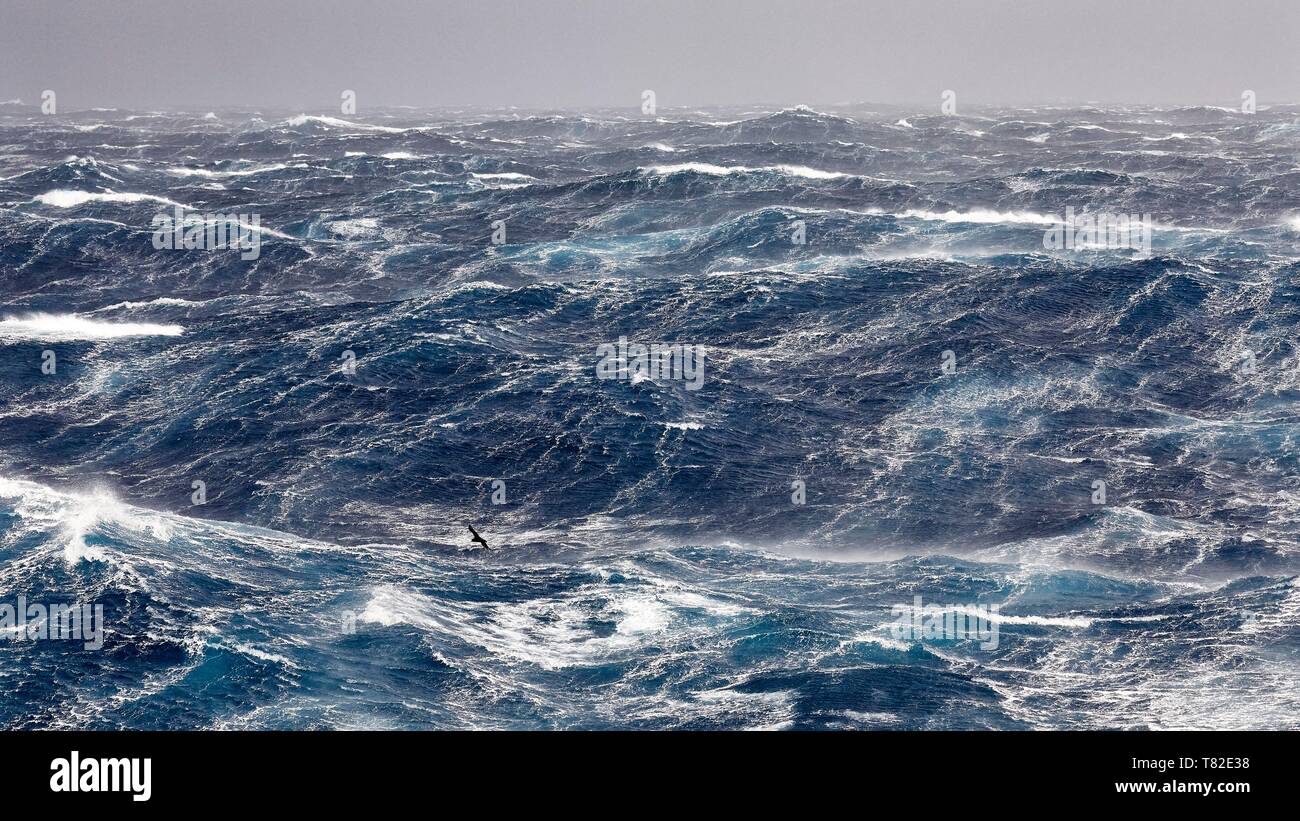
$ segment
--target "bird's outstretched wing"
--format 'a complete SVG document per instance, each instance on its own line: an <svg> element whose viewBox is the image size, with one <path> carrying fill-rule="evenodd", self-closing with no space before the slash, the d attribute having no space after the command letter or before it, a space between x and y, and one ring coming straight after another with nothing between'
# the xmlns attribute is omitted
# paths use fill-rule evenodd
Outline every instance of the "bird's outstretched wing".
<svg viewBox="0 0 1300 821"><path fill-rule="evenodd" d="M472 541L483 544L482 545L486 548L490 547L486 541L471 525L467 525L468 529L473 535Z"/></svg>

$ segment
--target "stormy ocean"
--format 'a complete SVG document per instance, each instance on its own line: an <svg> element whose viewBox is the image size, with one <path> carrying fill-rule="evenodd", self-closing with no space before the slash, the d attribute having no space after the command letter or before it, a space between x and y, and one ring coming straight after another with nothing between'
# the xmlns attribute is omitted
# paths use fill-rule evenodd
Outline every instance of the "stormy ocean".
<svg viewBox="0 0 1300 821"><path fill-rule="evenodd" d="M0 119L0 728L175 729L865 729L1300 728L1300 346L1300 107L963 108L959 115L882 106L621 110L558 114L508 110L370 110L356 116L261 110L162 112L98 109L44 116L38 105L7 103ZM102 608L98 639L34 640L59 603ZM1067 215L1121 214L1131 231L1078 229ZM672 367L645 369L637 356L670 345ZM209 245L233 220L243 243ZM976 634L950 631L971 615L982 615Z"/></svg>

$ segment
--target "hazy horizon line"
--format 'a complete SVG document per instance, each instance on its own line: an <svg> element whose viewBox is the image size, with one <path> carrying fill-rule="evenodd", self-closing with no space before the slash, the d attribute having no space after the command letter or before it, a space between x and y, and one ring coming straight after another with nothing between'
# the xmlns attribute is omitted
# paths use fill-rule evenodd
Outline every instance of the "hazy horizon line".
<svg viewBox="0 0 1300 821"><path fill-rule="evenodd" d="M69 108L60 100L60 112L52 117L108 111L158 113L226 112L255 113L269 111L280 113L294 112L309 116L340 116L365 117L367 112L418 111L505 111L528 112L637 112L636 119L652 120L668 112L750 109L772 113L803 108L822 113L837 109L879 108L921 114L930 112L940 115L940 97L923 102L848 101L764 101L657 104L655 116L641 114L638 103L544 106L490 103L379 104L359 105L357 112L341 116L337 102L327 106L272 104L156 104L145 106L119 104ZM995 109L1096 108L1100 110L1121 109L1143 109L1160 110L1204 108L1238 112L1240 100L1219 102L1194 101L1131 102L1099 100L1058 100L991 102L959 99L957 112L951 116L963 116L962 109L991 110ZM1300 100L1273 100L1258 97L1255 102L1257 109L1300 106ZM39 97L32 103L21 97L0 100L0 107L7 106L40 109Z"/></svg>

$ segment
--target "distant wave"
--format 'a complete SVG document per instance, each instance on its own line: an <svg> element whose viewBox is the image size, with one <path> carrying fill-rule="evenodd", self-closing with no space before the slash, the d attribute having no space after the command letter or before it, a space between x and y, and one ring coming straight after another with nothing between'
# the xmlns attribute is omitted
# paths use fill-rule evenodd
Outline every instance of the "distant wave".
<svg viewBox="0 0 1300 821"><path fill-rule="evenodd" d="M148 301L124 301L96 309L96 312L123 309L132 309L155 306L168 306L189 307L196 306L202 303L179 298L165 297L159 297Z"/></svg>
<svg viewBox="0 0 1300 821"><path fill-rule="evenodd" d="M757 173L777 173L785 175L810 179L834 179L852 176L841 172L826 171L797 165L780 165L760 167L734 166L723 166L700 162L690 162L670 165L659 165L641 169L645 173L664 176L678 173L689 172L715 176L724 176L734 174Z"/></svg>
<svg viewBox="0 0 1300 821"><path fill-rule="evenodd" d="M307 115L303 114L286 120L284 124L289 127L301 127L310 123L318 124L334 128L391 133L402 133L405 129L353 122L329 116Z"/></svg>
<svg viewBox="0 0 1300 821"><path fill-rule="evenodd" d="M146 336L179 336L185 331L181 325L148 323L114 322L91 319L71 314L58 315L46 314L34 314L23 318L8 317L0 321L0 337L12 339L46 341L100 340Z"/></svg>

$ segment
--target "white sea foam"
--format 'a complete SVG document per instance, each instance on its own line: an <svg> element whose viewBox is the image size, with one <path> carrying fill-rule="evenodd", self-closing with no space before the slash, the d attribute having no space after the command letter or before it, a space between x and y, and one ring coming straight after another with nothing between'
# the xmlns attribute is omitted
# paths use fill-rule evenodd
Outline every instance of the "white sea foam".
<svg viewBox="0 0 1300 821"><path fill-rule="evenodd" d="M866 712L851 710L844 710L843 715L857 723L870 726L874 726L884 724L898 724L901 720L896 714L884 712Z"/></svg>
<svg viewBox="0 0 1300 821"><path fill-rule="evenodd" d="M290 168L307 168L307 165L299 163L291 166L283 163L277 163L268 165L254 166L249 168L230 170L217 170L183 167L173 167L166 169L166 173L176 176L197 176L207 178L219 178L249 176Z"/></svg>
<svg viewBox="0 0 1300 821"><path fill-rule="evenodd" d="M490 188L505 189L512 189L525 187L535 182L536 178L529 175L516 172L502 172L498 173L472 173L471 175L474 180Z"/></svg>
<svg viewBox="0 0 1300 821"><path fill-rule="evenodd" d="M258 224L240 223L223 215L207 215L193 213L182 216L177 220L173 219L172 225L179 224L185 227L190 227L202 225L239 225L242 230L259 234L292 241L301 241L301 238Z"/></svg>
<svg viewBox="0 0 1300 821"><path fill-rule="evenodd" d="M1094 618L1065 616L1017 616L959 606L951 608L952 611L970 616L978 616L987 620L1003 624L1077 628L1088 628L1094 623Z"/></svg>
<svg viewBox="0 0 1300 821"><path fill-rule="evenodd" d="M87 318L71 314L38 314L21 317L7 317L0 321L0 338L44 341L101 340L145 336L179 336L185 331L181 325L131 322L114 322Z"/></svg>
<svg viewBox="0 0 1300 821"><path fill-rule="evenodd" d="M975 209L965 212L951 210L940 212L917 209L910 209L894 216L908 218L955 223L996 224L1005 223L1016 223L1046 225L1055 224L1062 221L1052 216L1025 211L998 211L987 209ZM878 209L872 209L868 213L886 213Z"/></svg>
<svg viewBox="0 0 1300 821"><path fill-rule="evenodd" d="M56 528L64 540L63 552L65 561L71 565L81 561L106 561L109 557L103 548L87 544L85 539L101 524L108 523L139 533L147 533L159 539L170 539L172 531L163 514L157 514L135 508L120 501L106 489L96 489L90 492L60 492L33 482L0 477L0 498L14 500L14 513L22 521L35 523L38 528Z"/></svg>
<svg viewBox="0 0 1300 821"><path fill-rule="evenodd" d="M348 239L371 236L377 233L380 229L379 219L367 217L332 221L327 224L331 232Z"/></svg>
<svg viewBox="0 0 1300 821"><path fill-rule="evenodd" d="M616 632L624 635L659 631L664 629L670 621L670 615L663 603L649 597L633 597L619 602L618 607L625 616L617 621Z"/></svg>
<svg viewBox="0 0 1300 821"><path fill-rule="evenodd" d="M152 195L127 192L91 192L63 189L57 189L35 196L34 201L42 204L60 208L72 208L91 202L135 203L151 201L173 206L188 207L166 198Z"/></svg>
<svg viewBox="0 0 1300 821"><path fill-rule="evenodd" d="M1190 135L1180 132L1175 132L1163 137L1142 136L1143 141L1157 141L1174 140L1178 141L1195 140L1206 140L1216 142L1220 142L1217 138L1207 135Z"/></svg>
<svg viewBox="0 0 1300 821"><path fill-rule="evenodd" d="M471 173L474 178L486 180L512 180L516 181L533 180L536 178L526 174L515 172L502 172L498 173Z"/></svg>
<svg viewBox="0 0 1300 821"><path fill-rule="evenodd" d="M885 649L902 652L906 652L911 649L912 643L895 639L886 635L877 635L869 633L861 633L849 639L840 641L839 646L841 650L856 644L873 644Z"/></svg>
<svg viewBox="0 0 1300 821"><path fill-rule="evenodd" d="M287 667L298 667L295 663L289 659L281 655L261 650L249 644L240 642L230 642L227 646L232 650L259 660L280 664Z"/></svg>
<svg viewBox="0 0 1300 821"><path fill-rule="evenodd" d="M439 600L400 586L386 585L374 587L359 621L388 626L407 624L454 640L471 642L495 655L552 669L600 663L613 655L631 651L665 633L675 635L701 620L730 619L750 611L734 602L694 592L680 584L651 576L646 578L631 564L616 569L630 578L636 575L646 586L638 589L612 588L603 582L565 593L522 601L471 603ZM613 623L612 634L595 629L597 623ZM591 568L607 580L611 571L601 568ZM522 534L515 534L524 542L528 539Z"/></svg>

